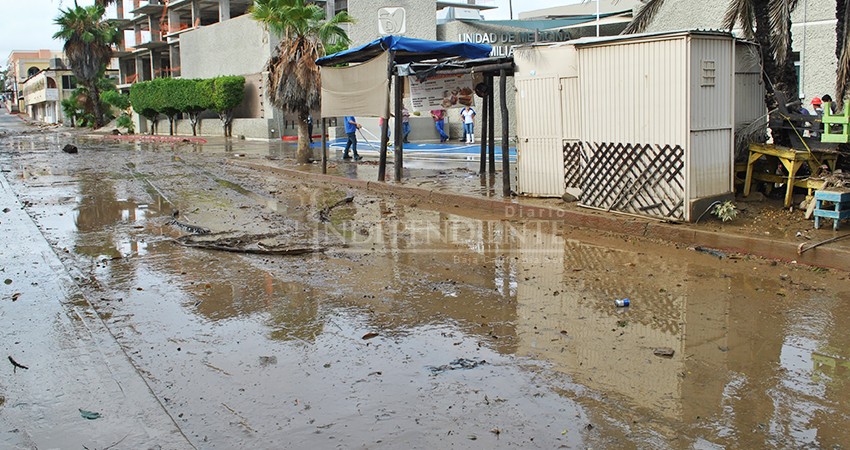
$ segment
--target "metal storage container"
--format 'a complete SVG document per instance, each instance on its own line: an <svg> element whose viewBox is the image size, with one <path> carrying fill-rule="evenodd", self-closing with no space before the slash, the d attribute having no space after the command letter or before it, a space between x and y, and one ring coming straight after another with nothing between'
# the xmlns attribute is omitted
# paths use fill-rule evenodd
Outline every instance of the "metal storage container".
<svg viewBox="0 0 850 450"><path fill-rule="evenodd" d="M579 196L582 206L674 220L694 221L713 201L732 197L734 186L734 142L736 110L751 120L763 112L763 88L750 62L738 73L735 66L749 60L742 55L756 46L739 41L727 32L685 31L576 40L558 45L520 47L515 50L518 142L517 184L520 194L536 196L561 196L565 191ZM563 178L559 187L555 180L559 174Z"/></svg>

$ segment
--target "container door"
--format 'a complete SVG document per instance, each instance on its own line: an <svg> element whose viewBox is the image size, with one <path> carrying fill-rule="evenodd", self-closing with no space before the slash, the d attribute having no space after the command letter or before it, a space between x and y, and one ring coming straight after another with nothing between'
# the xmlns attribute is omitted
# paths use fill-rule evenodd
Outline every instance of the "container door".
<svg viewBox="0 0 850 450"><path fill-rule="evenodd" d="M522 78L516 79L517 143L517 190L522 195L541 197L561 197L564 192L563 152L561 137L562 112L560 102L561 97L559 80L557 76Z"/></svg>

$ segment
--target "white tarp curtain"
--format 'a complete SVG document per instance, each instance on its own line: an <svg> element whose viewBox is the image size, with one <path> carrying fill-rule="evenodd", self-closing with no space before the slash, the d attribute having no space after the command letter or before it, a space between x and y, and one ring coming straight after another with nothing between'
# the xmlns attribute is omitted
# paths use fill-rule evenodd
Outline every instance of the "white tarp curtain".
<svg viewBox="0 0 850 450"><path fill-rule="evenodd" d="M362 64L346 67L321 67L321 74L322 87L321 91L322 99L321 110L323 117L352 116L381 117L385 115L386 104L389 94L388 64L389 52L385 52L380 55Z"/></svg>

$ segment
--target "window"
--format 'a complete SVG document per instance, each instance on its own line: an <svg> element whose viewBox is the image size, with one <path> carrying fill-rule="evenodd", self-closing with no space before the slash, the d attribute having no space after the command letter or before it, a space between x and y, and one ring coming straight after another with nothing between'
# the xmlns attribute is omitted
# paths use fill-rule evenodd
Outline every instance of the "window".
<svg viewBox="0 0 850 450"><path fill-rule="evenodd" d="M39 73L40 69L36 67L30 67L27 72L27 77L31 77Z"/></svg>
<svg viewBox="0 0 850 450"><path fill-rule="evenodd" d="M63 75L62 78L62 85L63 89L68 90L75 89L77 84L76 79L73 75Z"/></svg>
<svg viewBox="0 0 850 450"><path fill-rule="evenodd" d="M714 60L701 60L701 87L711 87L715 86L716 82L716 69Z"/></svg>

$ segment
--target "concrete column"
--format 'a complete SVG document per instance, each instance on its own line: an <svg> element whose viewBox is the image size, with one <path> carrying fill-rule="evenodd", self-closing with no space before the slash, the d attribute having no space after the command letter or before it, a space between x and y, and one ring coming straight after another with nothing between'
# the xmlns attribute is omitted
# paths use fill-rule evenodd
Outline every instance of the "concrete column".
<svg viewBox="0 0 850 450"><path fill-rule="evenodd" d="M151 70L151 77L152 79L165 77L161 72L161 65L160 52L157 50L150 50Z"/></svg>
<svg viewBox="0 0 850 450"><path fill-rule="evenodd" d="M200 26L201 15L200 14L200 0L192 0L191 6L191 10L192 22L191 27L196 27Z"/></svg>
<svg viewBox="0 0 850 450"><path fill-rule="evenodd" d="M219 0L219 21L223 21L231 19L230 12L230 0Z"/></svg>
<svg viewBox="0 0 850 450"><path fill-rule="evenodd" d="M151 42L158 42L162 40L160 22L159 18L152 15L148 17L149 26L151 37Z"/></svg>
<svg viewBox="0 0 850 450"><path fill-rule="evenodd" d="M133 28L134 30L134 44L137 48L140 43L141 43L142 39L142 33L141 26L139 23L135 23Z"/></svg>
<svg viewBox="0 0 850 450"><path fill-rule="evenodd" d="M135 63L136 81L148 81L144 76L144 63L142 57L138 54L135 58Z"/></svg>
<svg viewBox="0 0 850 450"><path fill-rule="evenodd" d="M179 45L169 45L169 59L172 72L172 77L180 77L180 58Z"/></svg>
<svg viewBox="0 0 850 450"><path fill-rule="evenodd" d="M116 18L121 19L125 18L124 17L124 7L123 0L115 0L116 10Z"/></svg>
<svg viewBox="0 0 850 450"><path fill-rule="evenodd" d="M180 16L179 12L170 8L167 12L167 19L168 21L166 34L173 33L179 31L181 27Z"/></svg>

